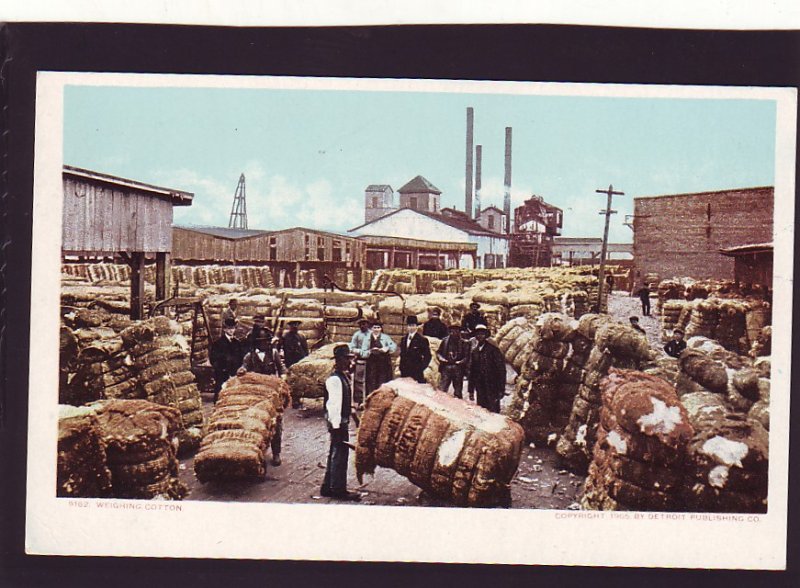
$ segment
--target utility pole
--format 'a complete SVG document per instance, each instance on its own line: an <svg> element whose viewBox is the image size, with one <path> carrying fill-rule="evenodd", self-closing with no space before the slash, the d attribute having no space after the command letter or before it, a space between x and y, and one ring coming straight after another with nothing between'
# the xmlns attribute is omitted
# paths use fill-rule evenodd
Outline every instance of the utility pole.
<svg viewBox="0 0 800 588"><path fill-rule="evenodd" d="M596 193L607 194L607 205L605 209L600 211L599 214L605 214L605 224L601 252L601 256L598 277L599 282L598 287L598 312L600 312L605 284L605 262L607 255L609 226L611 213L616 215L617 211L611 209L613 195L624 195L624 192L613 190L613 185L609 185L608 190L597 189Z"/></svg>

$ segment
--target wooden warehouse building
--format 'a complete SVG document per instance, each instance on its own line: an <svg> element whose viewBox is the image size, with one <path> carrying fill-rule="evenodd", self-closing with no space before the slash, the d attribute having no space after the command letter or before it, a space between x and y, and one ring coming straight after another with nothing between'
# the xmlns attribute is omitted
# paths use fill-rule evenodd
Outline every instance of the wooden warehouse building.
<svg viewBox="0 0 800 588"><path fill-rule="evenodd" d="M773 242L766 243L748 244L721 250L722 255L732 258L734 262L734 279L738 286L761 286L768 291L772 291L773 275Z"/></svg>
<svg viewBox="0 0 800 588"><path fill-rule="evenodd" d="M774 187L756 187L708 192L634 198L633 224L634 238L633 248L636 279L640 281L649 274L655 274L661 279L676 277L692 277L696 279L734 279L734 257L719 255L721 250L748 244L772 242L773 237Z"/></svg>
<svg viewBox="0 0 800 588"><path fill-rule="evenodd" d="M174 226L173 231L174 248L173 257L176 262L189 265L215 264L224 265L268 265L277 285L296 285L301 272L312 272L316 277L316 283L320 283L324 274L342 280L341 271L360 271L365 257L365 246L363 242L351 237L329 232L299 227L275 231L239 229L219 227L188 227Z"/></svg>
<svg viewBox="0 0 800 588"><path fill-rule="evenodd" d="M123 260L131 265L131 318L142 318L144 294L144 267L146 262L154 260L156 264L156 300L165 299L168 290L170 255L173 244L172 232L173 206L191 206L193 193L143 183L71 166L64 166L62 171L63 191L63 217L62 254L63 258Z"/></svg>
<svg viewBox="0 0 800 588"><path fill-rule="evenodd" d="M370 270L395 268L429 270L438 270L458 268L463 255L470 255L473 260L473 265L477 263L477 244L465 242L454 242L434 241L397 237L362 235L357 240L364 242L366 250L365 267Z"/></svg>

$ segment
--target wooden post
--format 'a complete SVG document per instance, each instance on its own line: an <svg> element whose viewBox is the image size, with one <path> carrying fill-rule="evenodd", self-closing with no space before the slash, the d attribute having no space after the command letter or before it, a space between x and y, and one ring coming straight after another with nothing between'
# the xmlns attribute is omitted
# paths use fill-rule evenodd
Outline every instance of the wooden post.
<svg viewBox="0 0 800 588"><path fill-rule="evenodd" d="M130 316L132 320L142 320L144 312L143 308L145 291L144 286L145 257L143 252L135 252L131 254L131 276L130 281L131 285L130 302Z"/></svg>
<svg viewBox="0 0 800 588"><path fill-rule="evenodd" d="M156 300L163 300L167 298L170 290L171 266L169 253L165 252L158 252L156 255Z"/></svg>

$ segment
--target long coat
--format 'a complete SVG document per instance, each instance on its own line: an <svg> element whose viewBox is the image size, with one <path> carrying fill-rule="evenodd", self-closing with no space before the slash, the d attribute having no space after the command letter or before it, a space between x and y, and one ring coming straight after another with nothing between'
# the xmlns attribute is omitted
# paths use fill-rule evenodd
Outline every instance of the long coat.
<svg viewBox="0 0 800 588"><path fill-rule="evenodd" d="M229 378L233 376L241 365L244 353L243 347L240 341L234 338L229 340L224 334L212 344L210 352L210 362L214 368L216 385L217 390Z"/></svg>
<svg viewBox="0 0 800 588"><path fill-rule="evenodd" d="M469 372L469 384L476 390L479 405L499 412L499 402L505 392L506 372L504 354L494 345L487 340L482 347L478 346L472 351Z"/></svg>
<svg viewBox="0 0 800 588"><path fill-rule="evenodd" d="M287 368L298 362L309 354L308 346L305 338L298 333L290 331L283 336L282 344L285 362Z"/></svg>
<svg viewBox="0 0 800 588"><path fill-rule="evenodd" d="M423 336L416 332L411 339L409 345L409 335L406 335L402 338L400 346L400 357L399 368L401 377L410 377L421 383L425 383L424 372L430 362L432 357L428 340Z"/></svg>
<svg viewBox="0 0 800 588"><path fill-rule="evenodd" d="M366 359L366 370L364 392L365 397L384 383L393 379L393 372L391 355L395 353L397 349L396 345L388 335L381 333L380 338L376 340L371 334L365 338L359 351L359 356ZM371 353L374 348L383 348L388 351L384 353Z"/></svg>

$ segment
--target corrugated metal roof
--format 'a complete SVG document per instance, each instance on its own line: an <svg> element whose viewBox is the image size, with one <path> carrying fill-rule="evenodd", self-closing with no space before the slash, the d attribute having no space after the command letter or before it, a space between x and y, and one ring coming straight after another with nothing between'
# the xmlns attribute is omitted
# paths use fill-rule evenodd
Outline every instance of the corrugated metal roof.
<svg viewBox="0 0 800 588"><path fill-rule="evenodd" d="M447 216L409 208L401 208L377 219L350 229L349 232L355 231L387 218L402 211L409 211L429 218L473 235L507 238L507 236L487 230L479 224L477 222L461 218Z"/></svg>
<svg viewBox="0 0 800 588"><path fill-rule="evenodd" d="M441 191L421 175L418 175L403 186L397 191L400 193L428 193L441 194Z"/></svg>

